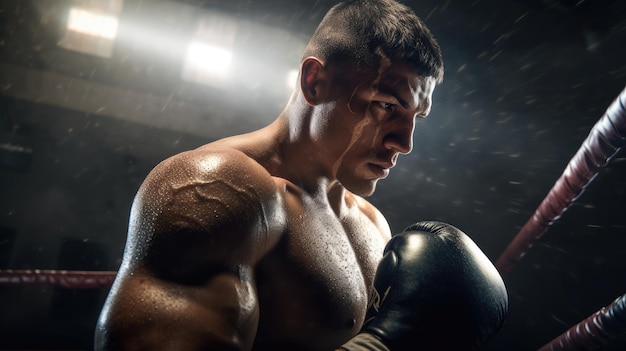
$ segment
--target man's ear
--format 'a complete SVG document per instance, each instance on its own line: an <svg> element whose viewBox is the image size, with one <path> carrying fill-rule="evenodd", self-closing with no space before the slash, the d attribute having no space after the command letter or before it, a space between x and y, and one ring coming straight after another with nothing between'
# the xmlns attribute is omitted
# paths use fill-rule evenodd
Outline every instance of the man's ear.
<svg viewBox="0 0 626 351"><path fill-rule="evenodd" d="M315 57L306 57L301 64L301 71L302 71L300 80L301 90L304 97L308 104L314 106L322 102L328 86L328 74L322 61Z"/></svg>

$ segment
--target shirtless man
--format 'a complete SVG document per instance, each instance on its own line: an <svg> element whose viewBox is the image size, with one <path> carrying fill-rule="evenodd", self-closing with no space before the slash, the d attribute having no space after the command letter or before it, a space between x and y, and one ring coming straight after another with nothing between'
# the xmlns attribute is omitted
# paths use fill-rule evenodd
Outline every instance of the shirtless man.
<svg viewBox="0 0 626 351"><path fill-rule="evenodd" d="M301 63L299 83L284 110L273 123L258 131L217 141L165 160L148 175L132 205L127 244L120 270L103 309L96 330L96 350L354 350L453 350L472 349L499 330L507 310L506 291L499 275L479 249L459 229L440 223L422 223L391 240L382 262L384 247L391 237L390 228L382 214L362 197L373 194L377 181L386 177L400 155L411 152L415 119L429 115L434 87L442 79L443 66L440 48L424 24L406 7L391 0L370 0L338 4L325 16L307 47Z"/></svg>

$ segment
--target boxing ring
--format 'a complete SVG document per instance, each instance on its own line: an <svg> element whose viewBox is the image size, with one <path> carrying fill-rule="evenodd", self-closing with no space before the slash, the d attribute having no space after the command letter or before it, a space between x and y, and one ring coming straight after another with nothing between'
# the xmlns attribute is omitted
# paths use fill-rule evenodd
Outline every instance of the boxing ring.
<svg viewBox="0 0 626 351"><path fill-rule="evenodd" d="M626 87L613 102L593 127L591 131L541 204L497 260L495 264L500 273L505 276L520 262L536 241L542 237L553 223L576 201L586 188L626 143ZM542 347L537 351L578 350L592 350L607 344L626 331L626 294L618 297L610 304L594 313L569 329ZM111 271L24 270L0 270L0 286L51 285L71 289L109 289L117 272Z"/></svg>

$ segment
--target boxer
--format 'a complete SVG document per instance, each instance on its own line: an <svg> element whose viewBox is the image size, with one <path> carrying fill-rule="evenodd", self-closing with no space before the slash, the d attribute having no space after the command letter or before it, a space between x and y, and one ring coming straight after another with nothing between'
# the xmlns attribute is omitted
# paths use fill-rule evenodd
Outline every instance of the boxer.
<svg viewBox="0 0 626 351"><path fill-rule="evenodd" d="M299 83L282 113L270 124L257 131L220 140L174 156L156 166L141 185L131 208L127 242L121 266L101 313L95 335L95 350L453 350L473 349L493 335L503 323L507 302L503 282L482 253L459 229L443 224L423 223L391 238L390 227L381 213L364 198L372 194L378 181L386 177L400 155L410 153L416 118L425 118L431 110L433 90L444 74L441 50L427 27L410 9L392 0L362 0L337 4L327 13L307 45L300 66Z"/></svg>

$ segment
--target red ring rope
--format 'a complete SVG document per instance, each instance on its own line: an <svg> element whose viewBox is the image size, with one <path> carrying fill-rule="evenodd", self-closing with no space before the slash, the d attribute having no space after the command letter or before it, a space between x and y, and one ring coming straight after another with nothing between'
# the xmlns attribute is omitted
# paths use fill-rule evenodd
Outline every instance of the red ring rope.
<svg viewBox="0 0 626 351"><path fill-rule="evenodd" d="M594 126L581 146L567 166L564 172L534 213L517 235L497 260L495 266L503 274L510 272L532 246L535 240L539 239L546 231L548 227L564 213L567 209L582 193L584 189L610 160L626 143L626 87L609 107L605 113Z"/></svg>
<svg viewBox="0 0 626 351"><path fill-rule="evenodd" d="M579 323L572 327L563 334L542 347L537 351L549 351L568 350L572 351L593 350L608 343L626 330L626 294L617 299L610 305L601 309Z"/></svg>
<svg viewBox="0 0 626 351"><path fill-rule="evenodd" d="M54 270L0 270L0 285L38 285L42 284L55 285L67 288L109 288L116 276L116 272L110 271L102 271L98 272L82 271Z"/></svg>

